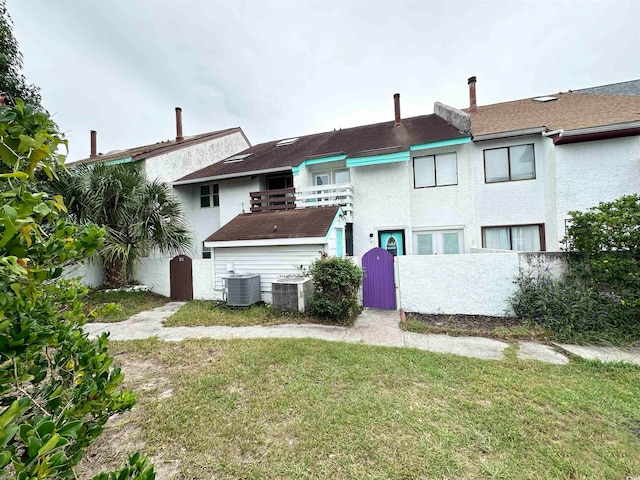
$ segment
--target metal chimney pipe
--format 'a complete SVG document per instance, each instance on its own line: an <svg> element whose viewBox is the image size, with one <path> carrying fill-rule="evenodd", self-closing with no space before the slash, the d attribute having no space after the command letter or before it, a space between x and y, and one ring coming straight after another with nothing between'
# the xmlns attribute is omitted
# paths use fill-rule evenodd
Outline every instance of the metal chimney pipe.
<svg viewBox="0 0 640 480"><path fill-rule="evenodd" d="M90 133L90 158L96 158L97 156L97 133L95 130L91 130Z"/></svg>
<svg viewBox="0 0 640 480"><path fill-rule="evenodd" d="M179 107L175 107L176 119L176 142L180 142L184 140L182 126L182 109Z"/></svg>
<svg viewBox="0 0 640 480"><path fill-rule="evenodd" d="M400 110L400 93L395 93L394 96L395 119L395 127L399 127L402 126Z"/></svg>
<svg viewBox="0 0 640 480"><path fill-rule="evenodd" d="M468 79L469 91L470 105L469 110L472 111L477 111L476 88L476 76L473 76Z"/></svg>

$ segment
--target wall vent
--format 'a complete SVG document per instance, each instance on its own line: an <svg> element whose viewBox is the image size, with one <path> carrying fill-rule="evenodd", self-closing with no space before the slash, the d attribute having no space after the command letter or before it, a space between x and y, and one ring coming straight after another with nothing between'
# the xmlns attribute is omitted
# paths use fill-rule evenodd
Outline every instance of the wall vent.
<svg viewBox="0 0 640 480"><path fill-rule="evenodd" d="M308 310L310 298L313 293L313 283L311 278L297 278L293 277L280 279L272 283L272 295L273 307L278 310L297 311L304 311Z"/></svg>
<svg viewBox="0 0 640 480"><path fill-rule="evenodd" d="M260 282L260 275L256 274L239 274L223 277L223 294L225 294L228 306L249 306L261 301Z"/></svg>

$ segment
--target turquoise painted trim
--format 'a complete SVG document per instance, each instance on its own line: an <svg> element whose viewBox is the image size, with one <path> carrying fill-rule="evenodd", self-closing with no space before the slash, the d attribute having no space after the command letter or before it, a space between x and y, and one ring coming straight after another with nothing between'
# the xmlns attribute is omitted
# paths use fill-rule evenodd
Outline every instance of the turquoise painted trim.
<svg viewBox="0 0 640 480"><path fill-rule="evenodd" d="M410 152L405 151L386 154L347 159L346 166L349 167L355 167L381 164L408 161L410 158Z"/></svg>
<svg viewBox="0 0 640 480"><path fill-rule="evenodd" d="M471 142L471 137L462 137L464 138L451 139L434 142L424 144L414 145L410 146L410 151L425 149L435 148L440 147L444 147L457 145L469 143Z"/></svg>
<svg viewBox="0 0 640 480"><path fill-rule="evenodd" d="M341 215L343 215L343 211L342 211L341 207L340 207L337 212L327 233L324 239L324 243L327 244L331 235L331 233L334 229L336 225L339 220Z"/></svg>
<svg viewBox="0 0 640 480"><path fill-rule="evenodd" d="M115 165L124 163L128 163L132 162L132 158L131 157L128 157L126 158L119 159L107 161L104 162L105 165Z"/></svg>
<svg viewBox="0 0 640 480"><path fill-rule="evenodd" d="M335 155L324 157L309 159L305 160L298 166L292 167L292 171L294 176L298 175L300 170L308 165L311 165L343 160L346 159L346 154L339 155Z"/></svg>
<svg viewBox="0 0 640 480"><path fill-rule="evenodd" d="M340 258L344 257L343 256L343 229L336 229L336 256Z"/></svg>

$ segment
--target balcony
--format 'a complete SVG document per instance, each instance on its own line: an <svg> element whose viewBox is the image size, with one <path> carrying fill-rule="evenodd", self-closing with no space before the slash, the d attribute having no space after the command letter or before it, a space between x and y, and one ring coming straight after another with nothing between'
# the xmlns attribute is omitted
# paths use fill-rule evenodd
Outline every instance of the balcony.
<svg viewBox="0 0 640 480"><path fill-rule="evenodd" d="M264 191L251 193L251 212L265 212L298 208L308 208L330 206L341 206L346 217L347 221L351 222L353 213L353 189L352 185L348 183L342 184L332 184L306 187Z"/></svg>
<svg viewBox="0 0 640 480"><path fill-rule="evenodd" d="M250 209L251 213L266 212L294 209L296 208L295 197L295 188L288 188L286 189L270 190L266 191L252 192L250 194L251 201L250 202Z"/></svg>

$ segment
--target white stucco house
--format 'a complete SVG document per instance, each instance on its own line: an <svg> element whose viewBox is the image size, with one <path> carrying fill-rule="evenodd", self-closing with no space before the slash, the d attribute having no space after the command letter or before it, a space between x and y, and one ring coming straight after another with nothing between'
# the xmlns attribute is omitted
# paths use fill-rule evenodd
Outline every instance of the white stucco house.
<svg viewBox="0 0 640 480"><path fill-rule="evenodd" d="M114 151L103 154L97 152L97 135L95 131L91 131L91 152L90 157L69 163L69 168L80 165L89 165L100 162L110 165L123 164L134 164L142 168L148 180L159 180L168 184L185 175L221 161L252 146L240 127L231 128L188 136L183 136L182 115L182 110L176 106L176 138L152 144ZM185 208L185 214L192 231L197 231L197 221L191 208ZM186 207L190 206L192 202L190 197L183 197L184 190L173 189L173 193ZM201 249L191 251L191 255L200 254ZM215 193L211 191L210 194L212 199Z"/></svg>

